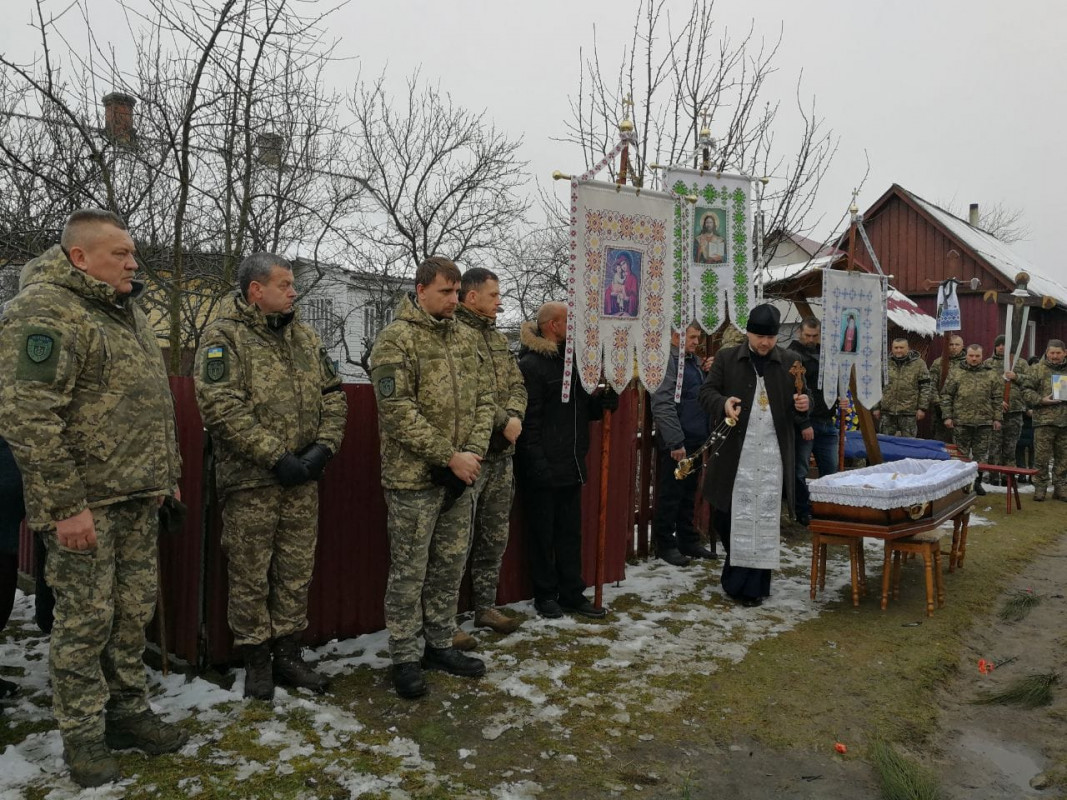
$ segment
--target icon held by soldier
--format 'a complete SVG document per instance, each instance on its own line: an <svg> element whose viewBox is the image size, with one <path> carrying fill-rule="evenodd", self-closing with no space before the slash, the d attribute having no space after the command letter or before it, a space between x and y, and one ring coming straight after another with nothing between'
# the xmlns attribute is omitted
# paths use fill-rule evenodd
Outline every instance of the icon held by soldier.
<svg viewBox="0 0 1067 800"><path fill-rule="evenodd" d="M177 750L187 741L186 732L154 714L148 703L144 663L145 629L155 607L157 575L157 509L165 497L177 497L180 466L172 398L161 352L137 299L144 287L137 278L136 247L124 221L110 211L82 208L68 217L59 243L28 263L22 271L20 291L0 316L0 435L7 440L23 476L28 525L47 542L46 576L56 595L50 657L54 712L72 779L82 787L98 786L121 777L112 749L136 748L152 755Z"/></svg>
<svg viewBox="0 0 1067 800"><path fill-rule="evenodd" d="M297 293L292 264L277 254L258 253L248 256L238 268L238 289L224 301L220 315L207 326L196 355L195 378L198 407L214 447L217 486L223 502L223 547L228 557L228 621L246 668L244 697L270 700L276 683L324 693L329 682L305 663L301 655L301 634L308 625L307 609L317 536L318 484L328 462L341 446L348 407L337 370L314 330L300 320L295 304Z"/></svg>

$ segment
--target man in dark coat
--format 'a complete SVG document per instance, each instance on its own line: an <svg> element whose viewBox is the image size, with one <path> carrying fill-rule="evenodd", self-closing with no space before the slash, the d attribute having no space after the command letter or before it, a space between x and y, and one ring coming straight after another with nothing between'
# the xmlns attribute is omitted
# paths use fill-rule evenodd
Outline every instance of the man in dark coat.
<svg viewBox="0 0 1067 800"><path fill-rule="evenodd" d="M567 311L565 304L554 302L541 306L536 323L524 322L520 335L522 346L519 361L528 396L523 431L517 443L517 469L524 507L524 531L528 546L529 566L537 612L545 618L559 618L566 612L594 618L605 617L606 609L595 607L583 594L586 587L582 579L581 490L586 478L585 460L589 445L588 424L601 417L604 408L614 408L618 398L612 393L590 397L572 372L570 401L562 403Z"/></svg>
<svg viewBox="0 0 1067 800"><path fill-rule="evenodd" d="M800 361L776 344L781 314L772 305L763 304L753 308L746 327L748 343L719 352L700 394L700 401L715 426L728 417L738 424L711 462L704 483L704 495L714 509L713 520L727 555L721 579L724 591L745 605L756 606L770 593L771 568L748 564L777 564L782 487L791 509L794 501L794 444L797 431L807 427L811 400L807 390L797 394L790 368ZM745 536L745 556L738 558L731 554L732 538ZM767 474L776 476L774 486L767 485Z"/></svg>
<svg viewBox="0 0 1067 800"><path fill-rule="evenodd" d="M17 585L17 568L20 528L25 512L21 474L5 439L0 438L0 631L5 627L12 611ZM10 697L17 692L18 685L0 678L0 699Z"/></svg>

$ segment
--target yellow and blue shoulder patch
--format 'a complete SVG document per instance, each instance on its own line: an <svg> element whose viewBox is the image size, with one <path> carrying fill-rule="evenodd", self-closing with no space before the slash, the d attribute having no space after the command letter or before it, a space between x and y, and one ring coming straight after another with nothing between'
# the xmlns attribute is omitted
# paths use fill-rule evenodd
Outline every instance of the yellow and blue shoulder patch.
<svg viewBox="0 0 1067 800"><path fill-rule="evenodd" d="M210 346L205 353L204 366L204 378L207 382L216 383L227 379L229 375L228 362L228 352L224 346Z"/></svg>

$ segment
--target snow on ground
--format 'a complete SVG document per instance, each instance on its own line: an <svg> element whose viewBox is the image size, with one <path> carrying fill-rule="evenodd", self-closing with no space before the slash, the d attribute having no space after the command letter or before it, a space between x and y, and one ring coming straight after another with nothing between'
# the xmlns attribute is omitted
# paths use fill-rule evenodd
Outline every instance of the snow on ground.
<svg viewBox="0 0 1067 800"><path fill-rule="evenodd" d="M714 596L722 594L717 582L718 562L697 562L684 569L655 560L628 567L625 581L604 587L605 604L618 600L624 609L608 615L614 636L606 636L605 626L567 617L556 621L538 618L530 601L513 604L513 610L529 617L517 633L500 638L483 637L478 655L486 660L487 674L468 691L497 694L506 710L481 721L481 736L488 744L509 730L536 724L556 728L562 744L569 738L560 721L570 709L591 709L598 698L579 696L568 691L569 662L563 649L560 660L518 659L512 651L522 640L553 638L560 631L581 632L580 645L600 645L608 653L594 666L616 674L621 698L629 687L639 688L649 675L712 673L723 663L739 663L754 643L782 633L818 615L827 604L842 603L840 588L849 585L849 567L841 548L831 549L826 588L813 603L809 598L810 545L783 543L781 569L774 577L771 596L757 609L711 603ZM360 736L369 732L369 722L360 718L362 703L373 703L373 696L343 708L322 697L277 690L272 717L257 723L256 746L275 753L266 763L227 750L219 743L242 709L243 669L229 690L199 677L149 672L153 707L169 721L196 720L199 729L180 754L228 769L230 782L241 782L260 774L285 775L293 771L292 759L319 759L324 773L338 782L353 798L383 792L398 800L412 796L401 787L406 774L417 773L425 785L456 786L456 794L493 800L536 800L543 789L527 776L532 770L513 769L487 795L467 790L459 776L438 776L434 763L421 756L419 743L388 731L378 731L373 744L361 744ZM32 597L18 593L6 639L0 641L0 663L21 687L19 696L6 701L0 725L46 723L51 719L48 677L48 640L34 625ZM20 797L27 787L49 787L48 800L78 797L119 798L135 776L108 787L80 792L64 768L59 732L52 728L32 734L0 753L0 799ZM339 676L361 666L384 670L389 666L386 632L381 631L348 640L331 642L307 653L328 676ZM366 775L351 763L350 753L361 746L365 752L396 759L400 770L388 775ZM686 692L659 691L653 701L658 712L684 706ZM181 787L188 797L211 792L207 777L183 777ZM608 735L630 719L624 702L619 701L614 716L605 720ZM477 769L478 750L456 749L464 769ZM883 549L881 541L866 540L870 564L878 563ZM561 753L541 753L542 758L578 759L561 745ZM434 698L449 716L455 696ZM310 724L318 744L309 743L303 730ZM970 526L989 525L989 521L974 514ZM469 618L463 628L474 630Z"/></svg>

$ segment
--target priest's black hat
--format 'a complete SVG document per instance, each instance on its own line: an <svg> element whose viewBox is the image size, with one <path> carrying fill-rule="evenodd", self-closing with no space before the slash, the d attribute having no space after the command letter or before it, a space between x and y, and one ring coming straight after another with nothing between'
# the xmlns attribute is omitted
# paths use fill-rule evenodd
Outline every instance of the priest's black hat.
<svg viewBox="0 0 1067 800"><path fill-rule="evenodd" d="M780 322L780 313L777 308L770 304L765 303L754 307L750 313L746 327L746 331L759 335L778 335Z"/></svg>

